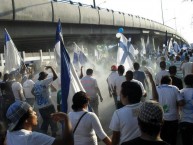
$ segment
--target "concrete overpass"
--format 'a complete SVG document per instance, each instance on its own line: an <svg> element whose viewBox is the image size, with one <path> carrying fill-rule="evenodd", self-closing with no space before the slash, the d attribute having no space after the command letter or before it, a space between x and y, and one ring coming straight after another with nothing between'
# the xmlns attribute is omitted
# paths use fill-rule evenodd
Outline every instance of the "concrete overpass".
<svg viewBox="0 0 193 145"><path fill-rule="evenodd" d="M173 29L167 26L161 24L152 20L130 14L119 12L115 12L112 10L96 8L92 8L91 6L82 6L82 4L74 4L71 2L67 3L61 2L57 2L45 0L0 0L1 4L0 5L0 52L3 52L4 36L3 37L4 28L7 28L19 51L24 50L28 52L36 51L39 49L47 50L52 48L54 45L55 34L56 24L59 18L61 20L63 28L63 33L65 41L67 46L70 46L74 41L77 42L84 43L88 48L96 44L106 43L107 44L117 43L118 40L116 39L115 35L120 27L124 28L124 33L127 37L132 36L132 43L138 45L142 37L146 42L148 35L150 39L150 43L154 43L155 47L159 46L161 47L163 43L166 31L168 32L168 36L174 38L180 43L187 43L187 41L177 32Z"/></svg>

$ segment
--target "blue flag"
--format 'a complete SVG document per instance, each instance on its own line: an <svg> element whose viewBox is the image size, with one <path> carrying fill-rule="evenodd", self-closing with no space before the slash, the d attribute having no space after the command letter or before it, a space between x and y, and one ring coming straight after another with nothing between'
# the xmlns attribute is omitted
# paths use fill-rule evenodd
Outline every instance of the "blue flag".
<svg viewBox="0 0 193 145"><path fill-rule="evenodd" d="M72 102L72 98L75 93L79 91L85 91L79 79L72 63L71 63L69 55L66 48L65 49L62 33L62 29L60 21L60 19L57 26L56 35L55 54L55 58L57 61L57 65L60 66L61 74L61 85L62 103L62 111L66 113L67 113L72 110L71 109Z"/></svg>
<svg viewBox="0 0 193 145"><path fill-rule="evenodd" d="M79 56L77 52L74 52L73 60L73 64L76 65L79 63Z"/></svg>
<svg viewBox="0 0 193 145"><path fill-rule="evenodd" d="M88 61L87 57L85 55L81 50L79 56L79 61L82 66L86 64Z"/></svg>
<svg viewBox="0 0 193 145"><path fill-rule="evenodd" d="M73 60L73 64L77 67L75 68L80 69L80 65L83 66L88 62L88 60L86 56L76 43L74 41L75 46Z"/></svg>
<svg viewBox="0 0 193 145"><path fill-rule="evenodd" d="M70 86L70 77L71 79L70 72L70 58L65 48L62 35L62 30L60 20L59 20L56 32L56 45L58 42L60 47L60 51L61 63L60 61L61 67L61 85L62 101L62 111L66 113L67 113L68 107L68 102L67 104L69 92Z"/></svg>

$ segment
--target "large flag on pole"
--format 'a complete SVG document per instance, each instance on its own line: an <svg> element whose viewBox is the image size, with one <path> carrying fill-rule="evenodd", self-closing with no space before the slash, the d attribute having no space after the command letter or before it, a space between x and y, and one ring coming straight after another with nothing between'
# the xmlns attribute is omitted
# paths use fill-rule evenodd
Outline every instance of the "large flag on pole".
<svg viewBox="0 0 193 145"><path fill-rule="evenodd" d="M4 52L5 62L5 66L4 70L6 73L6 71L10 72L19 68L20 68L21 64L22 60L23 61L16 47L15 46L15 45L6 29L5 30L5 45Z"/></svg>
<svg viewBox="0 0 193 145"><path fill-rule="evenodd" d="M126 37L121 33L117 33L116 36L117 38L121 38L120 39L118 46L117 59L117 65L124 65L126 71L127 70L132 69L133 67L134 56L133 56L129 50L131 48L133 48L132 44L129 42L128 41Z"/></svg>
<svg viewBox="0 0 193 145"><path fill-rule="evenodd" d="M64 112L68 112L71 110L72 100L73 95L77 92L82 90L83 92L84 90L77 75L73 65L71 62L69 55L64 45L64 43L62 33L62 29L60 21L60 19L57 26L56 35L55 53L56 51L57 53L57 57L59 58L56 58L58 65L60 65L61 71L61 84L62 102L62 111Z"/></svg>

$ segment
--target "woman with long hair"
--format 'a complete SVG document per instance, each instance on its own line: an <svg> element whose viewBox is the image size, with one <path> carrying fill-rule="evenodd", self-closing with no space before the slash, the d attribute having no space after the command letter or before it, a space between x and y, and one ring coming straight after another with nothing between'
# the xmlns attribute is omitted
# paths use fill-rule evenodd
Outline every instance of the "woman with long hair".
<svg viewBox="0 0 193 145"><path fill-rule="evenodd" d="M72 108L74 111L69 113L69 118L72 124L72 127L74 135L74 144L77 145L98 145L97 139L97 135L106 145L111 145L111 141L110 139L103 130L103 129L99 120L95 113L87 111L89 101L89 97L87 96L85 92L81 91L74 94L72 101L73 103Z"/></svg>

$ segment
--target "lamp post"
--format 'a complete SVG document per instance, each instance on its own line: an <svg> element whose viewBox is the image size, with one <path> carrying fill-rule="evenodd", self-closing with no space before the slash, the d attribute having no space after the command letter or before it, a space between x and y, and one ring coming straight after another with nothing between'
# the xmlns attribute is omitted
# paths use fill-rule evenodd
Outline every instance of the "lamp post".
<svg viewBox="0 0 193 145"><path fill-rule="evenodd" d="M162 0L161 1L161 6L162 18L163 26L164 24L164 18L163 11Z"/></svg>
<svg viewBox="0 0 193 145"><path fill-rule="evenodd" d="M96 7L96 5L95 0L93 0L93 5L95 9Z"/></svg>

